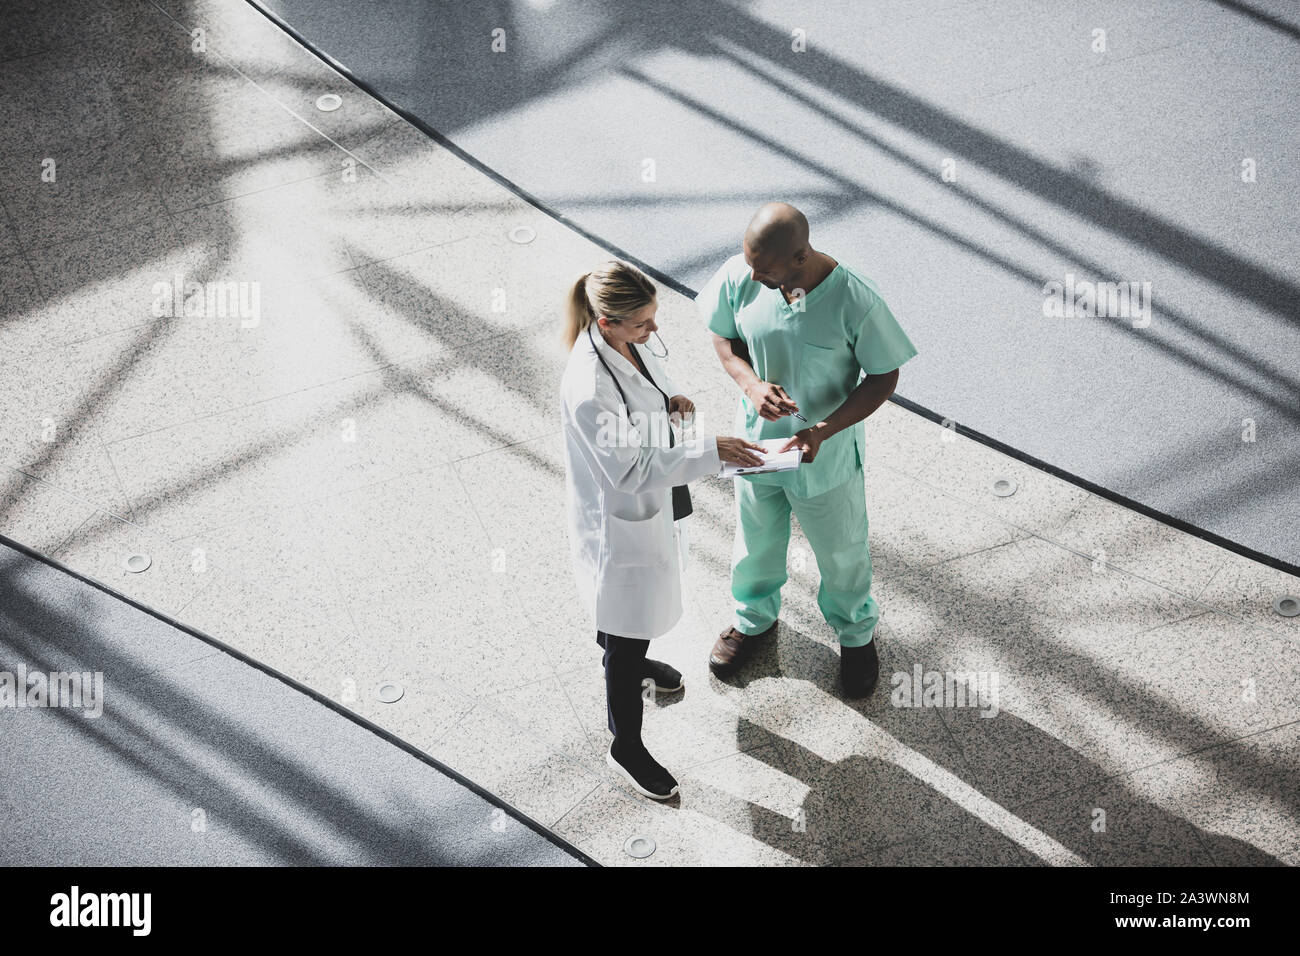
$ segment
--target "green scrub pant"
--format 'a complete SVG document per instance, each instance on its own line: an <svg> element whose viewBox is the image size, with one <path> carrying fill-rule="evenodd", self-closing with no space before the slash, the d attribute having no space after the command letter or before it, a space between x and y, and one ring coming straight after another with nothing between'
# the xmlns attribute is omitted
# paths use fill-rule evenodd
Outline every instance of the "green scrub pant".
<svg viewBox="0 0 1300 956"><path fill-rule="evenodd" d="M735 601L735 628L745 635L761 633L777 619L781 602L780 589L787 579L787 548L791 532L790 517L793 510L814 552L821 578L817 601L824 618L835 631L843 647L858 647L870 642L879 617L879 607L870 592L872 568L869 552L864 473L859 468L854 478L829 491L807 499L787 494L782 486L736 478L737 528L732 557L732 594Z"/></svg>

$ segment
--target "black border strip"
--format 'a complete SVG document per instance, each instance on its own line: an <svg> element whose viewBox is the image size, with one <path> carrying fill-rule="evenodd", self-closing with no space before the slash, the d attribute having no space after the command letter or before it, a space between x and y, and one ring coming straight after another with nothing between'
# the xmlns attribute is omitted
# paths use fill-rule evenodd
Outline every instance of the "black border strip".
<svg viewBox="0 0 1300 956"><path fill-rule="evenodd" d="M1215 533L1191 524L1182 519L1167 514L1075 475L962 424L954 422L908 399L895 395L890 398L901 406L940 425L951 422L957 432L1023 463L1176 529L1266 566L1300 578L1300 565L1294 565L1276 557L1258 552Z"/></svg>
<svg viewBox="0 0 1300 956"><path fill-rule="evenodd" d="M136 609L192 637L204 642L304 694L338 714L350 720L452 779L488 802L503 809L506 813L553 844L562 851L590 867L601 867L599 863L552 831L452 768L362 716L353 712L325 695L195 628L183 623L49 557L0 533L0 543L29 558L39 561Z"/></svg>
<svg viewBox="0 0 1300 956"><path fill-rule="evenodd" d="M697 292L653 266L586 229L465 151L419 117L394 104L371 85L317 47L302 34L258 0L245 1L302 46L364 92L464 161L546 215L617 257L633 264L665 285L687 298L695 299ZM1193 536L1279 571L1300 577L1300 566L1260 552L1131 499L1070 473L895 394L889 400L938 424L949 423L960 434L1048 474Z"/></svg>

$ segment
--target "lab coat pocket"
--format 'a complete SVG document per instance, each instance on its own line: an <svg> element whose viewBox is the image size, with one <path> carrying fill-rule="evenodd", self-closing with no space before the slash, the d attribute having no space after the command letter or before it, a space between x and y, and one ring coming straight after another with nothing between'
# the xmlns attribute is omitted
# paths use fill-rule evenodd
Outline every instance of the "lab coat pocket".
<svg viewBox="0 0 1300 956"><path fill-rule="evenodd" d="M668 548L672 543L671 537L664 532L664 508L657 512L648 518L636 520L625 519L611 513L606 515L608 542L608 563L615 567L659 567L671 560Z"/></svg>

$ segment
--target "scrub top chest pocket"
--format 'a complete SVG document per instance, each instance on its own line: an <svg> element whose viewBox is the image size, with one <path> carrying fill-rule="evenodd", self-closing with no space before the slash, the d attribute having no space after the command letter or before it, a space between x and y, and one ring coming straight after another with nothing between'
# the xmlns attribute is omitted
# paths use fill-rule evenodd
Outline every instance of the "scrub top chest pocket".
<svg viewBox="0 0 1300 956"><path fill-rule="evenodd" d="M828 414L840 405L855 385L849 379L853 363L846 360L851 353L847 349L805 342L801 351L797 388L793 395L805 417L815 422L809 412L816 414L818 418Z"/></svg>

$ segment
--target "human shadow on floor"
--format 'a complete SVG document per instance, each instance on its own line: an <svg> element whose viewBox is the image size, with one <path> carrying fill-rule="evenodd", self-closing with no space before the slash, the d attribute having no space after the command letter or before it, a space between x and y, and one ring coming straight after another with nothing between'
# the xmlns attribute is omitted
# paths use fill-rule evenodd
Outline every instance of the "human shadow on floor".
<svg viewBox="0 0 1300 956"><path fill-rule="evenodd" d="M891 704L892 674L910 675L919 656L895 640L886 626L878 629L881 681L869 699L843 701L838 684L838 650L784 623L727 684L753 692L763 725L741 716L737 734L751 743L760 728L774 736L773 744L744 751L807 788L806 796L790 816L735 796L721 788L688 776L693 807L799 860L819 864L880 865L1040 865L1044 863L1104 865L1275 865L1281 861L1250 843L1204 829L1144 797L1126 776L1115 776L1077 750L1004 709L985 719L974 709L900 707ZM1234 746L1211 755L1222 768L1217 786L1244 786L1245 767L1256 759ZM1283 769L1255 766L1254 771L1274 770L1265 800L1288 802ZM990 768L978 773L967 756L972 747L999 748ZM1016 800L1014 780L1022 774L1042 781L1042 792ZM983 738L981 724L1000 728Z"/></svg>

